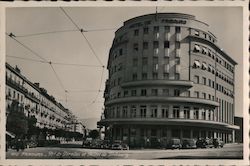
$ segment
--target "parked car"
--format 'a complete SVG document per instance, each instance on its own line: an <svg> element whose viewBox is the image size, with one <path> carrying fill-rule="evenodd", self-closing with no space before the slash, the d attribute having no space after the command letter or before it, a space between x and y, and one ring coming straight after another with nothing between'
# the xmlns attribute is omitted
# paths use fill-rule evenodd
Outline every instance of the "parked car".
<svg viewBox="0 0 250 166"><path fill-rule="evenodd" d="M28 141L26 145L27 148L34 148L38 146L38 143L36 141L32 140L33 141Z"/></svg>
<svg viewBox="0 0 250 166"><path fill-rule="evenodd" d="M94 139L90 138L86 138L83 142L82 147L91 147L92 145L92 140Z"/></svg>
<svg viewBox="0 0 250 166"><path fill-rule="evenodd" d="M207 143L205 139L201 138L199 138L196 143L197 148L206 148L207 147Z"/></svg>
<svg viewBox="0 0 250 166"><path fill-rule="evenodd" d="M112 149L113 150L129 150L129 146L127 144L123 143L116 143L112 144L111 150Z"/></svg>
<svg viewBox="0 0 250 166"><path fill-rule="evenodd" d="M205 138L201 138L197 140L196 144L197 148L213 148L214 147L213 140L214 139Z"/></svg>
<svg viewBox="0 0 250 166"><path fill-rule="evenodd" d="M101 148L102 142L104 142L100 139L95 139L91 141L91 148Z"/></svg>
<svg viewBox="0 0 250 166"><path fill-rule="evenodd" d="M213 144L215 148L217 148L221 147L221 149L224 145L224 143L221 139L217 138L214 138L213 140Z"/></svg>
<svg viewBox="0 0 250 166"><path fill-rule="evenodd" d="M101 148L104 149L110 149L111 147L110 141L108 140L103 140L101 144Z"/></svg>
<svg viewBox="0 0 250 166"><path fill-rule="evenodd" d="M194 139L182 139L182 148L185 149L193 149L197 148L196 144L196 140Z"/></svg>
<svg viewBox="0 0 250 166"><path fill-rule="evenodd" d="M167 147L165 148L174 149L180 149L182 147L181 142L181 140L176 138L173 138L175 139L171 139L167 144Z"/></svg>

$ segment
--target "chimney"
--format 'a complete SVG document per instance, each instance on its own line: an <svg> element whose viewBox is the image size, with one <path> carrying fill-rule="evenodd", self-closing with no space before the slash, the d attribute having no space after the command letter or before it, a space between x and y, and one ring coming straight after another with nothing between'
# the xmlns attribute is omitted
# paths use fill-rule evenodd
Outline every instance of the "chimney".
<svg viewBox="0 0 250 166"><path fill-rule="evenodd" d="M39 85L39 83L35 83L33 84L39 88L40 83Z"/></svg>

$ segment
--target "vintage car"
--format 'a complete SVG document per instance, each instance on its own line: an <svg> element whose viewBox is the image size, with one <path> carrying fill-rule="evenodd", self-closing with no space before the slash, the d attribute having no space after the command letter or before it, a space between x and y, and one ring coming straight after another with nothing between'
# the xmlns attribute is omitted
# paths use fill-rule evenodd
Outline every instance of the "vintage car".
<svg viewBox="0 0 250 166"><path fill-rule="evenodd" d="M196 144L196 140L194 139L182 139L182 148L185 149L193 149L197 148Z"/></svg>
<svg viewBox="0 0 250 166"><path fill-rule="evenodd" d="M181 140L177 138L172 138L174 139L170 139L167 144L167 147L165 148L170 149L180 149L182 147L181 142Z"/></svg>

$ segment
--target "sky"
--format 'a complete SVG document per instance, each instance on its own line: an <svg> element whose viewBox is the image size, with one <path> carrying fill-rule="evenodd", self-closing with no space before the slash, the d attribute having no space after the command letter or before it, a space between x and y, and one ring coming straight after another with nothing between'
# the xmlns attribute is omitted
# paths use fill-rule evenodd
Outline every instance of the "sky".
<svg viewBox="0 0 250 166"><path fill-rule="evenodd" d="M90 48L86 40L77 29L65 14L59 7L38 7L34 8L10 8L6 9L6 33L11 32L17 36L16 39L30 48L45 59L52 62L74 64L89 65L88 67L84 66L52 65L57 75L56 76L49 64L21 59L12 57L17 57L41 60L35 55L7 36L6 39L6 52L7 56L6 61L13 66L17 65L24 76L33 82L39 82L41 87L47 89L48 93L52 95L67 108L71 109L74 114L81 119L92 118L100 118L104 106L103 91L105 87L105 81L108 77L108 72L105 67L103 71L102 65L107 65L108 55L114 37L114 33L118 28L122 26L124 21L134 17L155 12L155 7L64 7L65 12L72 18L79 28L90 31L84 33L95 53ZM238 63L236 70L236 81L235 85L236 93L235 115L243 117L243 106L242 102L243 94L243 66L243 28L242 9L238 7L162 7L158 7L158 12L176 12L195 15L197 20L205 22L209 24L210 30L218 39L217 44ZM30 34L57 31L64 31L69 30L65 32L35 35ZM95 56L96 55L100 59L101 63ZM64 93L66 89L69 93ZM101 92L97 93L100 88Z"/></svg>

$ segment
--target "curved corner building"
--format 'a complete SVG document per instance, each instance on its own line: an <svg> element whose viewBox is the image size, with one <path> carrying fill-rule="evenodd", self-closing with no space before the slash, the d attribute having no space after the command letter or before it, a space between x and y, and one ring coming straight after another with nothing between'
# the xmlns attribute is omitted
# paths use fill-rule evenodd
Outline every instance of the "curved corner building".
<svg viewBox="0 0 250 166"><path fill-rule="evenodd" d="M192 15L176 13L160 13L145 15L133 18L125 22L123 26L116 31L114 40L110 51L108 63L109 77L106 83L106 88L104 93L105 101L105 109L102 118L97 125L105 127L105 138L112 140L121 140L127 142L131 147L155 146L160 142L163 146L170 138L219 138L226 142L234 142L234 130L239 128L234 123L234 74L236 62L220 48L216 44L217 38L210 32L207 24L197 20Z"/></svg>

